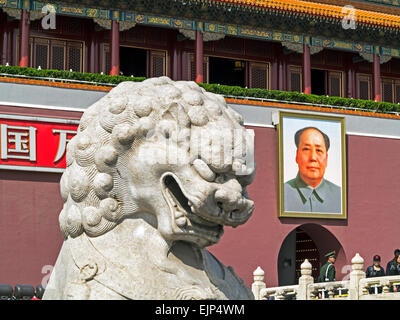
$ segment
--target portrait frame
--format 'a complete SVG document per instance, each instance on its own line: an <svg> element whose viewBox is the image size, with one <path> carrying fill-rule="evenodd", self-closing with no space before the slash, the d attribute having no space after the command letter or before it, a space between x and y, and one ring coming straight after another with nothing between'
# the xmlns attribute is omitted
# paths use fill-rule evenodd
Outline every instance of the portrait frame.
<svg viewBox="0 0 400 320"><path fill-rule="evenodd" d="M343 219L347 219L347 195L346 158L347 160L346 148L345 117L341 116L325 115L293 112L279 111L279 121L277 122L278 140L278 193L279 197L278 210L278 217L303 218ZM342 175L338 179L340 183L340 193L341 197L340 202L341 208L341 212L315 212L299 210L285 210L285 201L284 186L288 179L285 175L287 163L285 160L284 150L288 148L284 144L291 143L296 148L293 135L291 141L286 141L289 128L292 132L297 129L301 129L300 122L304 127L304 123L310 123L309 127L315 127L322 130L324 122L328 125L334 126L336 134L334 138L336 139L336 150L339 150L340 154L334 156L341 161L334 166L338 167L335 173ZM294 123L298 120L300 126L295 129ZM326 168L328 168L331 158L328 150L328 164ZM311 125L314 123L319 125ZM289 164L293 167L295 165Z"/></svg>

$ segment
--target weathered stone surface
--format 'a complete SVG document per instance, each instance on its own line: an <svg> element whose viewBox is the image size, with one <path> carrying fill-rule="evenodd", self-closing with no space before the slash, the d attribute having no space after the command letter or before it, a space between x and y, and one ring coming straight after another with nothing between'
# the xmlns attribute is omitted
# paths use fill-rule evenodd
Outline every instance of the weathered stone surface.
<svg viewBox="0 0 400 320"><path fill-rule="evenodd" d="M254 299L253 294L235 274L231 267L226 267L204 248L218 242L223 233L223 226L237 226L246 222L253 212L254 204L247 196L246 187L254 178L253 151L249 131L243 127L240 115L228 107L220 96L207 93L193 82L174 82L166 77L147 79L143 83L123 82L93 105L83 114L77 135L69 142L67 150L67 167L60 184L64 206L59 216L60 228L65 239L43 299Z"/></svg>

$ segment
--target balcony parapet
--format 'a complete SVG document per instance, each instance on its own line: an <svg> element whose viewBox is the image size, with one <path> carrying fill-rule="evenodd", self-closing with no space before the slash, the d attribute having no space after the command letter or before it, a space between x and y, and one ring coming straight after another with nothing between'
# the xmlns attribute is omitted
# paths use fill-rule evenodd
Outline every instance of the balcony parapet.
<svg viewBox="0 0 400 320"><path fill-rule="evenodd" d="M349 280L315 283L311 275L311 265L306 258L301 267L301 276L297 285L273 287L268 288L264 282L265 274L263 270L259 267L253 272L254 280L252 290L256 300L400 300L400 275L371 278L366 278L364 270L364 259L357 253L352 260L352 269Z"/></svg>

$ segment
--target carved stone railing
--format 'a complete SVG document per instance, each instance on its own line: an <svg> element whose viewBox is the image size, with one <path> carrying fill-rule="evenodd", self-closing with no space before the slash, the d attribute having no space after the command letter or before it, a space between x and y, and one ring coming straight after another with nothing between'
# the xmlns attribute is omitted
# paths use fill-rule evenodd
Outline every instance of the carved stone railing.
<svg viewBox="0 0 400 320"><path fill-rule="evenodd" d="M310 299L333 300L331 299L348 299L349 285L350 281L334 281L336 282L316 283L310 284L307 289L307 294Z"/></svg>
<svg viewBox="0 0 400 320"><path fill-rule="evenodd" d="M267 288L264 279L265 273L259 266L253 273L254 279L252 290L256 300L288 300L292 299L301 300L358 300L381 299L400 300L400 276L390 276L374 278L365 278L364 265L364 259L357 253L351 261L352 265L352 269L349 280L329 282L315 283L312 275L312 267L307 258L301 266L301 274L298 285L286 286ZM397 292L393 292L394 285L398 288Z"/></svg>
<svg viewBox="0 0 400 320"><path fill-rule="evenodd" d="M286 286L271 288L265 288L261 289L260 294L260 300L296 300L297 297L298 285L294 285L290 286Z"/></svg>
<svg viewBox="0 0 400 320"><path fill-rule="evenodd" d="M400 274L396 276L390 276L369 278L365 278L360 280L359 291L359 299L362 300L391 299L389 300L400 300ZM395 291L394 287L397 287L399 290Z"/></svg>

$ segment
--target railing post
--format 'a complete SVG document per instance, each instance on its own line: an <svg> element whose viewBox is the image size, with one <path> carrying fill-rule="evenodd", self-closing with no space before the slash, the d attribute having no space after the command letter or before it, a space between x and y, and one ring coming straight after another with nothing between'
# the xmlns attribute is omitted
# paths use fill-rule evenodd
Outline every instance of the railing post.
<svg viewBox="0 0 400 320"><path fill-rule="evenodd" d="M314 283L314 280L312 276L311 277L312 271L312 266L308 260L309 259L305 259L305 260L301 265L301 276L299 279L299 285L296 299L299 300L307 300L311 298L307 295L308 289L308 285Z"/></svg>
<svg viewBox="0 0 400 320"><path fill-rule="evenodd" d="M334 300L334 287L329 285L327 285L328 297L328 299L332 300L333 298Z"/></svg>
<svg viewBox="0 0 400 320"><path fill-rule="evenodd" d="M359 284L361 279L365 278L364 265L364 260L357 252L356 254L351 261L352 265L352 270L350 274L349 291L349 300L359 300Z"/></svg>
<svg viewBox="0 0 400 320"><path fill-rule="evenodd" d="M382 291L385 295L386 294L390 292L390 281L387 280L385 281L386 280L382 281Z"/></svg>
<svg viewBox="0 0 400 320"><path fill-rule="evenodd" d="M264 281L264 271L258 266L256 270L253 273L254 281L252 285L252 291L256 300L261 300L260 293L261 289L266 288L266 285Z"/></svg>
<svg viewBox="0 0 400 320"><path fill-rule="evenodd" d="M283 289L277 289L275 297L275 300L285 300L285 296L284 295L285 293Z"/></svg>

